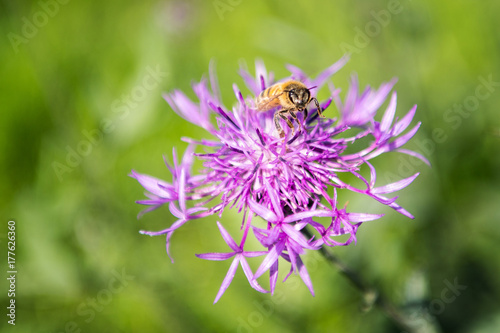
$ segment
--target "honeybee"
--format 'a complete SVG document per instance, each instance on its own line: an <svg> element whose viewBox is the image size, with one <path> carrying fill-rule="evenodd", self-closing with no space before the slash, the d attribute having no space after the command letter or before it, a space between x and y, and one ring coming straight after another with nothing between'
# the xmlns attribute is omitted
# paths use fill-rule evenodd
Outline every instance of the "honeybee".
<svg viewBox="0 0 500 333"><path fill-rule="evenodd" d="M304 121L308 115L307 105L312 101L314 101L318 111L319 116L323 118L326 117L321 112L321 108L317 99L311 96L310 90L301 82L293 80L289 80L284 82L275 84L262 91L256 99L257 110L262 111L267 111L279 106L283 109L277 111L274 115L274 124L281 138L285 137L285 133L280 124L280 118L286 121L288 126L292 129L292 137L294 133L294 127L288 116L290 116L299 124L299 130L303 130L301 124L298 120L296 114L298 112L304 112Z"/></svg>

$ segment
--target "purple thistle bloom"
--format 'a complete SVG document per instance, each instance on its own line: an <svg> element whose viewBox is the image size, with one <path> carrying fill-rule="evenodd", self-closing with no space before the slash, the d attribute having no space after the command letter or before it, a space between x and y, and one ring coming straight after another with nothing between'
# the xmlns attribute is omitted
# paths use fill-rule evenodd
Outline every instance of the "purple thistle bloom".
<svg viewBox="0 0 500 333"><path fill-rule="evenodd" d="M233 85L237 103L231 110L222 105L214 70L210 68L210 88L206 78L192 87L199 100L195 103L179 90L163 96L177 114L210 133L214 139L199 142L186 138L182 139L190 144L179 163L174 149L172 166L166 163L172 175L172 182L167 182L132 171L131 175L145 188L148 199L137 202L148 206L145 213L168 203L170 211L178 220L166 229L156 232L140 231L150 236L166 234L167 253L173 232L187 222L215 214L222 215L224 209L236 207L242 215L241 227L243 234L239 246L218 221L219 231L232 252L197 254L199 258L209 260L234 259L214 302L218 301L231 282L240 263L252 287L261 292L267 292L255 280L269 270L270 291L274 292L278 275L279 257L290 263L290 273L297 272L314 296L312 282L301 258L306 250L318 250L323 244L331 247L345 245L356 241L356 233L361 223L379 218L383 215L350 212L338 208L338 190L348 190L366 195L410 218L411 214L395 202L398 197L390 198L383 196L406 188L419 174L386 185L376 186L376 171L369 160L389 151L398 151L428 161L420 154L400 148L417 132L420 122L403 134L415 115L416 105L401 119L395 118L396 96L394 91L380 122L374 120L375 115L390 93L396 81L392 80L377 89L367 88L359 95L357 78L353 77L344 102L339 97L339 90L329 83L331 98L319 103L326 114L333 100L341 114L339 119L319 118L316 108L311 110L307 119L298 116L303 128L290 138L291 130L286 131L285 141L279 137L273 122L274 110L267 112L256 111L255 96L274 83L272 72L268 74L262 62L256 62L256 78L242 69L240 73L253 95L245 99L237 85ZM345 57L311 80L299 68L289 66L291 77L319 90L347 61ZM250 230L263 247L263 251L245 251L244 247ZM347 146L365 137L370 138L364 148L355 153L346 153ZM345 173L358 177L366 186L359 188L340 180ZM254 274L245 258L264 256L260 265ZM198 175L191 172L194 157L202 160L204 167ZM360 170L363 165L368 165L369 179L361 175ZM306 237L302 230L306 227L314 233L314 237ZM331 221L325 225L314 220L320 216ZM194 153L196 146L204 146L204 153ZM218 126L211 123L214 114ZM253 219L257 214L261 219Z"/></svg>

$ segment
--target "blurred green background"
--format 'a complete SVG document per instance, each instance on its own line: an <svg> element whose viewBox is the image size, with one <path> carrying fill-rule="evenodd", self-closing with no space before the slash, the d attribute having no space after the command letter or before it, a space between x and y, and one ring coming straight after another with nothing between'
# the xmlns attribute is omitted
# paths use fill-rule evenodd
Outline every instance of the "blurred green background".
<svg viewBox="0 0 500 333"><path fill-rule="evenodd" d="M310 252L306 259L317 296L312 297L297 276L278 284L275 297L252 290L240 268L230 288L216 305L211 304L231 262L211 262L198 259L193 254L226 250L213 218L188 224L174 234L171 251L176 262L172 265L165 251L165 238L139 235L138 229L160 230L174 221L166 208L135 219L142 207L133 202L143 198L143 188L127 175L131 169L170 180L161 155L171 156L173 146L181 153L187 145L179 137L203 138L205 134L173 113L160 94L178 88L193 96L189 85L207 73L210 60L214 58L225 105L233 106L232 82L244 87L237 71L242 60L251 70L257 57L280 78L287 75L285 63L297 65L313 76L339 59L346 50L352 52L351 60L334 78L335 85L346 91L349 77L356 72L362 85L377 86L397 75L398 116L418 104L415 120L423 124L413 141L405 147L420 151L433 163L431 168L395 153L376 159L380 184L421 172L415 183L399 193L398 202L415 215L413 221L365 198L344 195L339 202L349 201L351 210L387 214L384 218L360 227L357 245L333 249L336 254L424 328L424 320L435 322L442 332L500 332L500 208L500 47L499 0L417 1L250 1L246 0L186 1L1 1L0 18L1 111L0 116L0 188L2 268L6 277L7 220L16 220L17 283L16 288L16 327L7 324L8 285L4 277L0 285L2 311L0 331L9 332L402 332L377 308L362 312L363 295L318 254ZM221 219L236 239L240 239L240 217L229 211ZM333 106L326 114L332 118L337 112ZM326 88L318 96L326 98Z"/></svg>

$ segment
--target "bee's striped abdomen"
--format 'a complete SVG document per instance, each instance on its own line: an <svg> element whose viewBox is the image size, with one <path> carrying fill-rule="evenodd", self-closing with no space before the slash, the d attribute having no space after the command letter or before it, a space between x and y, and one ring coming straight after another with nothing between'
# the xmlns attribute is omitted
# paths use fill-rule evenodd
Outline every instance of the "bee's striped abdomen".
<svg viewBox="0 0 500 333"><path fill-rule="evenodd" d="M261 111L266 111L271 109L280 105L279 97L282 93L282 89L281 84L275 84L262 91L259 95L257 99L257 109Z"/></svg>

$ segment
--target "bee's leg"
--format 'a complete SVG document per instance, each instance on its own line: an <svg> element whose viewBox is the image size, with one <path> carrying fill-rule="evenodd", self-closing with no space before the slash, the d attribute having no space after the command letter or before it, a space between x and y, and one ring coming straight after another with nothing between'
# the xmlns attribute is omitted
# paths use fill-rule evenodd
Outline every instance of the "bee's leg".
<svg viewBox="0 0 500 333"><path fill-rule="evenodd" d="M312 98L313 102L314 101L317 108L318 114L321 118L326 118L324 117L326 116L322 115L321 110L321 108L317 99L316 98Z"/></svg>
<svg viewBox="0 0 500 333"><path fill-rule="evenodd" d="M300 132L302 129L301 123L299 121L295 113L296 112L291 111L290 114L294 120L298 123L299 129ZM292 137L293 135L293 127L291 127L292 129Z"/></svg>
<svg viewBox="0 0 500 333"><path fill-rule="evenodd" d="M274 120L276 129L277 129L279 134L281 138L285 137L285 135L284 131L279 123L279 117L287 122L288 126L292 129L292 136L294 132L294 130L293 125L290 120L286 117L286 114L289 113L290 110L289 109L285 109L283 110L277 111L274 116Z"/></svg>
<svg viewBox="0 0 500 333"><path fill-rule="evenodd" d="M286 135L285 134L280 124L279 123L280 118L279 120L280 112L282 111L279 111L274 114L274 119L275 127L279 134L280 138L282 138Z"/></svg>
<svg viewBox="0 0 500 333"><path fill-rule="evenodd" d="M308 111L306 107L303 111L304 113L304 118L303 116L304 123L306 123L308 116Z"/></svg>

